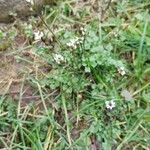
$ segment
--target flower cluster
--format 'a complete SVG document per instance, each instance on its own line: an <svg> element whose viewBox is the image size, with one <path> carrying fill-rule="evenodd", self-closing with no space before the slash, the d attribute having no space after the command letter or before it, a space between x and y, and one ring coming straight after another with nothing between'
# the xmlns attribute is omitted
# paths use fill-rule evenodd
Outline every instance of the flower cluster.
<svg viewBox="0 0 150 150"><path fill-rule="evenodd" d="M54 54L54 60L55 60L57 64L59 64L64 61L64 57L60 54Z"/></svg>
<svg viewBox="0 0 150 150"><path fill-rule="evenodd" d="M79 37L81 38L77 37L75 38L70 40L66 45L71 48L76 49L78 45L83 43L84 39L84 37Z"/></svg>
<svg viewBox="0 0 150 150"><path fill-rule="evenodd" d="M41 39L44 35L44 33L40 31L36 31L38 32L34 32L34 39L37 41L41 40Z"/></svg>
<svg viewBox="0 0 150 150"><path fill-rule="evenodd" d="M123 76L126 74L125 69L124 67L120 67L117 69L119 74Z"/></svg>

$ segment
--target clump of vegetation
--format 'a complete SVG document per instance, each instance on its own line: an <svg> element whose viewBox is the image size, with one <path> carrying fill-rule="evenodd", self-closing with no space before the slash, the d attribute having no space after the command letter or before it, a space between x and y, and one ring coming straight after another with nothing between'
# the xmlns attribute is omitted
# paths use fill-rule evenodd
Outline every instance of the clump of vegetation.
<svg viewBox="0 0 150 150"><path fill-rule="evenodd" d="M150 24L148 8L150 2L146 1L136 1L139 6L135 6L134 1L118 1L107 4L102 12L101 17L99 12L92 8L97 6L97 3L82 2L78 4L75 2L63 1L52 7L46 6L41 17L37 18L30 18L26 23L16 21L8 31L16 34L10 35L8 39L15 40L16 44L10 44L11 50L2 53L13 58L13 64L18 66L22 69L17 70L17 75L1 80L2 88L6 87L5 93L1 93L0 104L0 147L8 149L42 149L46 150L51 149L72 149L79 150L90 149L118 150L127 149L148 150L150 147L150 126L149 122L150 118L150 89L150 80L149 76L150 70L149 50L150 42ZM0 35L4 38L4 31ZM19 90L14 92L14 88ZM78 7L82 4L83 8Z"/></svg>

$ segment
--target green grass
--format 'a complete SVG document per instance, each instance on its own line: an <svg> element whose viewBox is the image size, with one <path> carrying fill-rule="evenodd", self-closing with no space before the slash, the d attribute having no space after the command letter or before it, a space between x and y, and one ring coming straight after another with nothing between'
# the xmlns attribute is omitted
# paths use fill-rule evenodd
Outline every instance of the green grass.
<svg viewBox="0 0 150 150"><path fill-rule="evenodd" d="M0 34L1 40L8 39L9 47L3 49L0 54L9 58L0 64L1 70L7 70L11 65L15 65L19 66L19 70L14 70L17 74L8 71L4 74L0 70L0 88L6 92L0 92L0 149L30 150L86 150L94 148L105 150L150 150L150 56L150 37L149 0L142 1L140 0L119 1L112 3L109 8L105 13L101 21L99 12L92 9L91 4L80 7L80 4L75 5L75 0L71 1L65 0L60 2L55 6L45 8L41 17L37 18L33 17L25 22L18 20L7 29L2 28ZM14 38L19 35L25 38L24 45L15 46ZM35 42L35 32L42 31L44 34L40 40ZM106 101L111 101L115 102L115 106L110 110L106 105ZM12 84L17 91L17 94L12 94L11 88ZM9 59L13 58L13 64ZM29 104L25 101L29 99ZM18 81L20 85L18 90ZM97 3L92 6L96 7ZM10 73L9 77L6 73Z"/></svg>

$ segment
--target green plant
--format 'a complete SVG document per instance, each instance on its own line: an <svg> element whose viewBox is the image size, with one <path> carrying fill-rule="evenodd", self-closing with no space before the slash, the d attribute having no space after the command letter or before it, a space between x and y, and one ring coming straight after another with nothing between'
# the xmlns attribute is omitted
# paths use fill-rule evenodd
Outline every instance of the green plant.
<svg viewBox="0 0 150 150"><path fill-rule="evenodd" d="M149 5L149 0L127 1L122 1L112 2L108 10L109 13L104 14L104 20L100 22L98 16L97 3L90 4L81 2L83 8L75 1L69 1L65 0L52 7L46 6L42 16L37 21L34 17L27 22L29 23L21 24L17 30L13 27L9 29L8 35L1 30L0 35L0 39L7 38L13 40L16 34L23 33L27 39L22 48L19 48L19 52L11 45L13 52L5 54L8 56L18 58L19 61L14 60L11 68L18 68L14 64L20 67L22 64L28 70L21 74L16 73L18 80L13 75L9 80L5 78L1 80L2 88L8 82L8 93L1 95L0 102L0 148L13 149L34 149L32 150L51 149L56 150L60 149L65 150L69 149L82 150L91 148L106 150L114 149L119 150L125 149L142 150L148 150L150 146L149 129L150 112L149 89L150 85L149 76L150 71L149 66L149 48L150 42L149 33L150 29L148 17L149 13L146 9ZM11 91L12 86L18 87L16 82L21 82L21 88L15 93ZM24 104L28 99L33 102L29 104ZM17 102L17 93L20 99ZM2 73L0 71L0 78Z"/></svg>

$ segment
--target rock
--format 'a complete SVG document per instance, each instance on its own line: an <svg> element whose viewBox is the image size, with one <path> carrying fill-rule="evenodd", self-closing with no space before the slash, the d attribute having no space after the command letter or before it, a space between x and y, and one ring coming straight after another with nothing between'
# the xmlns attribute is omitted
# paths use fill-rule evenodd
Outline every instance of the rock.
<svg viewBox="0 0 150 150"><path fill-rule="evenodd" d="M22 19L28 17L28 16L37 14L41 9L43 5L48 4L50 4L52 0L33 0L35 1L35 5L33 6L31 6L31 3L30 3L25 0L0 0L0 23L8 23L13 21L16 16L16 18L20 18ZM31 9L32 8L34 9Z"/></svg>

